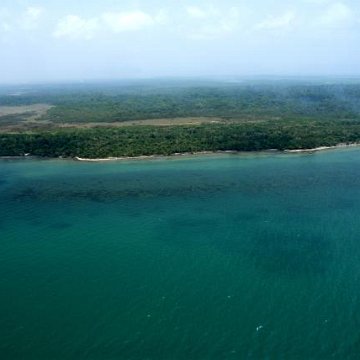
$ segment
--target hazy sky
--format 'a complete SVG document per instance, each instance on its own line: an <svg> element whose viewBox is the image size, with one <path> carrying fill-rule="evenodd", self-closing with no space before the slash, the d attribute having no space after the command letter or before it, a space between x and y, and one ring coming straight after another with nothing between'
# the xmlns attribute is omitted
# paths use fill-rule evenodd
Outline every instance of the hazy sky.
<svg viewBox="0 0 360 360"><path fill-rule="evenodd" d="M0 83L65 80L134 78L164 76L210 76L233 75L360 75L360 0L354 0L220 0L207 1L113 0L0 0Z"/></svg>

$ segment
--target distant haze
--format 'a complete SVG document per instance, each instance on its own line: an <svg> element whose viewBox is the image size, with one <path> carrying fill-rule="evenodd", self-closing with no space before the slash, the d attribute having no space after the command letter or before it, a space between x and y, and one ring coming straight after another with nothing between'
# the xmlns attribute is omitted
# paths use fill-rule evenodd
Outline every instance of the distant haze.
<svg viewBox="0 0 360 360"><path fill-rule="evenodd" d="M0 83L10 83L164 77L282 75L360 75L360 1L356 0L239 0L206 1L110 0L0 0Z"/></svg>

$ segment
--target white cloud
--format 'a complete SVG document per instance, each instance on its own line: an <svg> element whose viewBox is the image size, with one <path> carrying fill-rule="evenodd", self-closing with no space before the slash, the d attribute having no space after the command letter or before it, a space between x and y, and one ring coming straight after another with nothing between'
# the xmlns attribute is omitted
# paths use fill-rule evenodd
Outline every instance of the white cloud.
<svg viewBox="0 0 360 360"><path fill-rule="evenodd" d="M11 28L10 24L7 23L7 22L3 22L0 24L0 28L2 32L10 32Z"/></svg>
<svg viewBox="0 0 360 360"><path fill-rule="evenodd" d="M164 25L169 23L169 17L168 13L164 10L160 10L156 16L154 18L155 22L160 25Z"/></svg>
<svg viewBox="0 0 360 360"><path fill-rule="evenodd" d="M268 17L267 19L259 23L255 26L256 29L261 30L272 30L289 27L293 22L295 18L295 16L294 12L286 12L286 13L280 16L275 17L273 16Z"/></svg>
<svg viewBox="0 0 360 360"><path fill-rule="evenodd" d="M33 6L34 7L28 7L26 10L26 16L32 19L36 20L43 14L45 10L41 7L37 7Z"/></svg>
<svg viewBox="0 0 360 360"><path fill-rule="evenodd" d="M32 30L37 28L39 24L39 20L40 20L45 11L44 8L35 6L29 6L21 16L19 21L20 23L20 27L25 30Z"/></svg>
<svg viewBox="0 0 360 360"><path fill-rule="evenodd" d="M57 25L54 32L53 31L53 36L57 38L66 37L73 39L84 39L88 40L92 38L99 27L98 19L95 18L91 19L84 19L78 16L74 15L69 15L59 20Z"/></svg>
<svg viewBox="0 0 360 360"><path fill-rule="evenodd" d="M5 8L0 8L0 44L10 43L9 42L9 34L11 33L12 29L11 19L9 11Z"/></svg>
<svg viewBox="0 0 360 360"><path fill-rule="evenodd" d="M151 16L148 14L141 11L136 11L132 12L126 12L110 13L110 12L102 14L102 19L105 24L113 31L117 33L121 32L130 31L135 31L143 29L149 27L153 25L157 22L156 18Z"/></svg>
<svg viewBox="0 0 360 360"><path fill-rule="evenodd" d="M6 8L0 8L0 20L2 20L6 18L9 18L10 17L10 13L8 9Z"/></svg>
<svg viewBox="0 0 360 360"><path fill-rule="evenodd" d="M207 17L208 17L208 15L207 11L204 10L197 6L188 6L187 5L186 10L187 13L190 17L199 19L203 19Z"/></svg>
<svg viewBox="0 0 360 360"><path fill-rule="evenodd" d="M345 24L349 22L353 19L353 13L351 9L346 5L340 2L333 4L329 6L325 12L319 19L319 23L320 25L331 26L337 26Z"/></svg>
<svg viewBox="0 0 360 360"><path fill-rule="evenodd" d="M58 23L52 36L59 38L62 37L66 37L74 39L85 39L89 40L93 38L98 31L109 31L117 33L142 30L157 24L162 25L168 23L168 17L165 11L159 11L154 17L142 11L134 11L132 12L106 12L101 14L97 17L87 19L74 15L69 15L61 19Z"/></svg>
<svg viewBox="0 0 360 360"><path fill-rule="evenodd" d="M320 5L324 4L329 3L330 0L304 0L304 4L305 3L316 5Z"/></svg>
<svg viewBox="0 0 360 360"><path fill-rule="evenodd" d="M216 26L214 25L205 25L201 27L195 31L189 34L189 38L191 39L198 40L215 39L220 37L232 31L232 29L230 25L226 24L217 24Z"/></svg>
<svg viewBox="0 0 360 360"><path fill-rule="evenodd" d="M192 15L188 14L195 20L194 24L189 26L191 31L187 31L189 38L198 40L209 39L216 39L231 33L237 29L239 25L240 16L238 9L234 7L224 12L219 9L211 7L209 9L205 10L199 8L191 7L192 11ZM187 12L189 13L189 8L186 8Z"/></svg>
<svg viewBox="0 0 360 360"><path fill-rule="evenodd" d="M5 8L0 8L0 32L7 33L13 32L18 29L28 31L35 30L39 27L40 23L45 12L44 8L37 6L30 6L25 9L15 14L11 12Z"/></svg>

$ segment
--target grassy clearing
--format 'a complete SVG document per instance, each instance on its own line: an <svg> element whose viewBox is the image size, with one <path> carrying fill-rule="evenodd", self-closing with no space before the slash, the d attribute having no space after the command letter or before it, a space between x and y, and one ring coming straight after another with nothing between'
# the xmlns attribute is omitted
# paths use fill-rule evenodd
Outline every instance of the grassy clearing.
<svg viewBox="0 0 360 360"><path fill-rule="evenodd" d="M53 107L52 105L44 104L34 104L32 105L9 106L0 106L0 117L6 116L9 115L24 115L28 121L32 121L38 119L47 113L47 111ZM27 116L28 113L33 113L32 117Z"/></svg>
<svg viewBox="0 0 360 360"><path fill-rule="evenodd" d="M44 119L49 109L50 109L54 106L45 104L35 104L31 105L11 106L0 106L0 132L13 131L27 129L34 127L47 125L49 122Z"/></svg>

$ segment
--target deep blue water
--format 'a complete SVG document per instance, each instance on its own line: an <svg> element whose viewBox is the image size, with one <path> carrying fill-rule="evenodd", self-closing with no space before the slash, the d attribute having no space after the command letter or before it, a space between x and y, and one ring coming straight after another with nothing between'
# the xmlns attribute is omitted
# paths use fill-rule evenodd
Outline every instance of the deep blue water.
<svg viewBox="0 0 360 360"><path fill-rule="evenodd" d="M359 359L360 349L360 149L353 148L306 155L228 155L146 161L88 163L60 160L1 160L0 168L0 359L252 359Z"/></svg>

